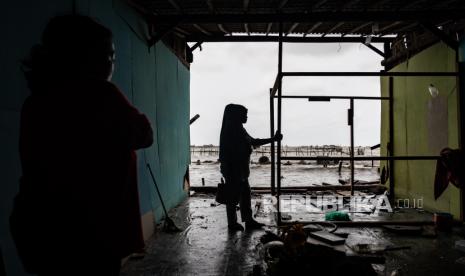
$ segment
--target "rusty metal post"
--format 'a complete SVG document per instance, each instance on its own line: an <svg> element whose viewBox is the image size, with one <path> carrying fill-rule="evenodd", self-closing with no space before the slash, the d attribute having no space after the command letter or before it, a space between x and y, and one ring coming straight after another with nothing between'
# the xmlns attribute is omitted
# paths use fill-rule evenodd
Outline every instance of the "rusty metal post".
<svg viewBox="0 0 465 276"><path fill-rule="evenodd" d="M279 133L282 133L281 129L282 117L282 69L283 47L282 37L283 33L283 26L282 22L279 22L279 29L278 52L278 91L277 114L277 129ZM278 141L277 144L277 202L277 222L279 226L281 223L280 197L281 191L281 141Z"/></svg>
<svg viewBox="0 0 465 276"><path fill-rule="evenodd" d="M274 195L276 194L275 186L276 184L275 176L276 176L275 168L276 164L275 155L275 143L274 140L271 144L270 148L271 174L271 194ZM274 118L274 98L272 94L271 96L272 89L270 89L270 137L273 137L275 130L274 123L275 125Z"/></svg>

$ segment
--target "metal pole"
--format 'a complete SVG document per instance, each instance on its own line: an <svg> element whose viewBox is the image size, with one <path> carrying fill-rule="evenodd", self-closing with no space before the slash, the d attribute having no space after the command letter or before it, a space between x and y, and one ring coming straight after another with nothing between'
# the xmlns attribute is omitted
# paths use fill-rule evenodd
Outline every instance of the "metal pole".
<svg viewBox="0 0 465 276"><path fill-rule="evenodd" d="M394 156L394 97L393 93L394 85L394 81L393 77L389 77L389 141L387 147L388 152L387 156ZM394 173L394 160L388 160L389 168L389 197L392 202L395 198Z"/></svg>
<svg viewBox="0 0 465 276"><path fill-rule="evenodd" d="M464 150L465 148L465 90L465 63L462 59L464 58L462 56L458 63L458 73L459 71L458 80L458 95L459 131L459 141L460 149ZM461 220L464 221L465 219L465 188L460 189L461 213Z"/></svg>
<svg viewBox="0 0 465 276"><path fill-rule="evenodd" d="M350 153L351 161L350 159L351 167L351 174L350 178L351 190L351 194L353 197L354 193L354 143L354 99L350 99L350 108L348 114L349 118L348 119L350 127Z"/></svg>
<svg viewBox="0 0 465 276"><path fill-rule="evenodd" d="M275 159L275 144L274 140L271 144L270 148L271 170L271 194L274 195L276 194L275 187L275 168L276 164ZM274 121L274 98L271 94L272 89L270 89L270 137L274 137L273 136L275 132Z"/></svg>
<svg viewBox="0 0 465 276"><path fill-rule="evenodd" d="M282 67L283 45L282 39L283 27L282 22L279 22L279 29L278 52L278 92L277 115L277 129L279 133L281 133L282 109L282 77L281 75L282 71ZM277 222L279 226L281 223L280 199L281 190L281 141L278 141L277 144L277 211L278 209L277 216Z"/></svg>

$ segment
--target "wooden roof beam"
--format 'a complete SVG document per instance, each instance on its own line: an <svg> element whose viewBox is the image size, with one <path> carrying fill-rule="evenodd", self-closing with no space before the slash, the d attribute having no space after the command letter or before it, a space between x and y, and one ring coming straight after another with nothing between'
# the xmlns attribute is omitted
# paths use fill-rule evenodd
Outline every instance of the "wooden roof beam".
<svg viewBox="0 0 465 276"><path fill-rule="evenodd" d="M322 24L322 22L318 22L316 23L309 28L303 36L305 37L306 36L310 33L311 33Z"/></svg>
<svg viewBox="0 0 465 276"><path fill-rule="evenodd" d="M403 22L401 21L397 21L395 22L394 22L384 27L379 29L377 33L382 34L380 35L385 35L389 30L396 26L401 24Z"/></svg>
<svg viewBox="0 0 465 276"><path fill-rule="evenodd" d="M376 53L384 58L386 58L386 57L385 53L369 43L361 43Z"/></svg>
<svg viewBox="0 0 465 276"><path fill-rule="evenodd" d="M271 22L267 24L266 35L267 36L268 36L271 30L273 23Z"/></svg>
<svg viewBox="0 0 465 276"><path fill-rule="evenodd" d="M190 34L189 32L185 30L180 27L176 26L175 28L174 26L174 30L186 36L190 35Z"/></svg>
<svg viewBox="0 0 465 276"><path fill-rule="evenodd" d="M206 0L206 3L208 7L210 13L215 14L216 12L216 10L213 4L213 0Z"/></svg>
<svg viewBox="0 0 465 276"><path fill-rule="evenodd" d="M222 31L222 32L226 34L230 34L231 32L228 31L223 25L224 24L217 24L218 29Z"/></svg>
<svg viewBox="0 0 465 276"><path fill-rule="evenodd" d="M318 8L327 2L329 0L321 0L317 2L313 5L312 5L311 9L314 10Z"/></svg>
<svg viewBox="0 0 465 276"><path fill-rule="evenodd" d="M421 21L427 18L431 21L462 19L465 17L465 8L459 9L409 11L399 11L395 12L389 11L370 11L366 12L348 11L341 12L335 11L330 12L292 13L250 14L252 13L242 14L190 14L168 15L148 15L148 18L154 22L170 23L181 22L184 24L204 24L211 23L215 24L222 23L250 23L289 22L299 23L322 22L338 22L342 21L346 22L377 21L375 22L392 21Z"/></svg>
<svg viewBox="0 0 465 276"><path fill-rule="evenodd" d="M392 0L379 0L381 1L376 1L367 7L366 10L374 9L379 7L391 1Z"/></svg>
<svg viewBox="0 0 465 276"><path fill-rule="evenodd" d="M399 33L403 32L419 25L419 23L418 22L414 22L414 23L407 25L399 29L396 29L396 32Z"/></svg>
<svg viewBox="0 0 465 276"><path fill-rule="evenodd" d="M193 24L194 29L195 28L204 34L208 36L212 35L211 33L203 28L197 24Z"/></svg>
<svg viewBox="0 0 465 276"><path fill-rule="evenodd" d="M244 27L245 31L247 34L248 35L250 36L250 32L249 28L248 23L244 23Z"/></svg>
<svg viewBox="0 0 465 276"><path fill-rule="evenodd" d="M397 10L406 10L412 7L413 7L418 4L427 1L425 0L418 0L410 2L405 5L398 8Z"/></svg>
<svg viewBox="0 0 465 276"><path fill-rule="evenodd" d="M459 45L458 41L451 37L442 30L438 28L432 24L428 22L422 22L421 25L426 29L432 33L438 38L442 41L448 46L454 50L457 50Z"/></svg>
<svg viewBox="0 0 465 276"><path fill-rule="evenodd" d="M299 25L299 23L294 23L288 30L285 35L286 36L292 33Z"/></svg>
<svg viewBox="0 0 465 276"><path fill-rule="evenodd" d="M340 22L335 25L325 33L321 36L323 37L333 32L343 25L344 25L345 22Z"/></svg>
<svg viewBox="0 0 465 276"><path fill-rule="evenodd" d="M353 5L361 1L362 0L350 0L352 1L348 1L341 6L339 10L344 10Z"/></svg>
<svg viewBox="0 0 465 276"><path fill-rule="evenodd" d="M278 6L278 10L280 10L287 4L288 0L281 0L281 1Z"/></svg>
<svg viewBox="0 0 465 276"><path fill-rule="evenodd" d="M362 24L350 30L349 32L342 34L342 37L346 36L348 34L354 34L358 31L364 28L373 24L373 22L368 22L364 24Z"/></svg>
<svg viewBox="0 0 465 276"><path fill-rule="evenodd" d="M243 0L243 9L244 13L247 13L249 9L250 0Z"/></svg>
<svg viewBox="0 0 465 276"><path fill-rule="evenodd" d="M176 1L177 0L168 0L168 1L171 5L172 6L180 13L182 13L182 10L180 6Z"/></svg>

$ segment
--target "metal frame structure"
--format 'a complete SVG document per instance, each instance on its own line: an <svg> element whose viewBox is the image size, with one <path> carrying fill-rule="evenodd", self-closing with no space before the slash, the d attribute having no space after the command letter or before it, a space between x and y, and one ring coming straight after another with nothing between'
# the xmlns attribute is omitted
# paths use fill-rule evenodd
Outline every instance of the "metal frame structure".
<svg viewBox="0 0 465 276"><path fill-rule="evenodd" d="M387 70L439 41L443 42L449 47L457 51L465 29L465 2L460 0L434 1L408 0L404 1L382 0L364 1L348 0L341 4L341 1L329 0L290 1L286 0L266 1L233 0L227 1L195 0L190 1L168 0L155 0L149 1L130 0L126 2L145 18L148 24L148 46L152 45L161 39L177 48L179 43L194 42L193 46L186 45L178 51L181 58L185 55L186 62L192 62L192 51L201 47L202 42L279 42L279 73L270 95L277 93L277 113L281 114L281 102L284 97L281 92L281 79L289 74L301 74L282 71L282 42L307 43L361 43L383 57L382 64ZM465 90L465 58L458 63L459 76L458 81L459 141L461 150L465 148L465 118ZM369 73L371 76L389 76L389 129L393 131L393 77L402 75L384 71ZM390 130L388 148L391 173L394 166L394 160L400 160L400 156L394 157L393 148L394 136ZM277 174L279 183L281 171L272 166L272 177L273 189ZM465 189L461 189L462 221L465 214ZM384 52L369 44L370 39L372 43L384 43ZM270 97L270 110L274 114L274 97ZM339 72L341 76L357 76L352 72ZM275 121L271 117L270 128L274 135ZM271 146L273 150L281 151L281 144ZM393 195L394 179L390 177L391 191ZM277 121L277 128L281 131L281 121L280 116ZM420 76L413 73L407 73L402 76ZM273 165L276 158L272 155ZM325 72L318 72L322 77Z"/></svg>
<svg viewBox="0 0 465 276"><path fill-rule="evenodd" d="M394 77L459 77L459 72L388 72L384 71L376 72L283 72L282 68L283 50L283 32L282 23L279 23L278 50L278 73L273 88L270 89L270 134L273 135L275 131L275 108L274 99L277 99L277 119L276 130L281 134L282 124L282 100L288 98L305 98L311 101L329 101L332 99L344 99L350 101L350 108L348 114L348 123L350 127L351 146L350 157L282 157L281 152L281 141L271 143L271 188L272 194L277 196L277 224L281 225L281 211L280 206L281 184L281 160L347 160L351 162L351 177L350 181L351 189L351 195L354 195L354 162L365 160L384 160L389 161L390 169L389 175L390 183L389 188L391 197L394 196L394 169L395 160L437 160L440 156L394 156L394 129L393 114L394 100L393 95ZM381 76L389 77L389 97L371 97L349 96L304 96L282 95L282 81L284 77L293 77L291 76L314 77L319 77L323 76L328 77L383 77ZM389 101L389 131L388 156L374 156L354 157L354 123L353 119L354 109L354 100L385 100Z"/></svg>

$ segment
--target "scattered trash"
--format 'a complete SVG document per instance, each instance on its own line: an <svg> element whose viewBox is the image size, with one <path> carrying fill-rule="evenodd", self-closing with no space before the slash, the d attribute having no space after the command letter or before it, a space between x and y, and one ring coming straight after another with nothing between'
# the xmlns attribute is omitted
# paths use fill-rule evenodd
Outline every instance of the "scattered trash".
<svg viewBox="0 0 465 276"><path fill-rule="evenodd" d="M328 244L333 245L344 244L346 239L337 235L334 234L327 231L318 231L316 232L312 232L307 235L310 235L308 236L321 241Z"/></svg>
<svg viewBox="0 0 465 276"><path fill-rule="evenodd" d="M383 225L384 228L390 231L398 234L409 235L416 235L421 233L422 231L423 233L423 229L421 226L417 226L399 225Z"/></svg>
<svg viewBox="0 0 465 276"><path fill-rule="evenodd" d="M455 242L455 249L460 250L460 251L465 252L465 240L459 240Z"/></svg>

